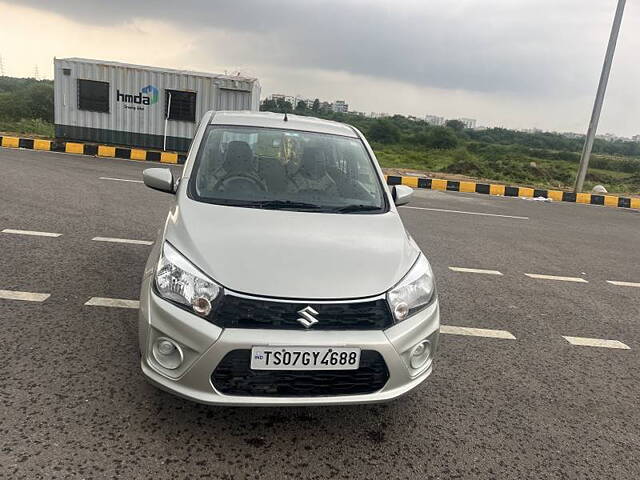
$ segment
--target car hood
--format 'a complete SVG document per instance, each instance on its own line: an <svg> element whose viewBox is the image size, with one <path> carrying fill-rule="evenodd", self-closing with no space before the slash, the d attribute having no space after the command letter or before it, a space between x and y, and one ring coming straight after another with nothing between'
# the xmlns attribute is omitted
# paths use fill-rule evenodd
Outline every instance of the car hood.
<svg viewBox="0 0 640 480"><path fill-rule="evenodd" d="M419 254L419 249L406 232L397 212L393 211L383 214L333 214L257 209L216 205L193 201L185 196L180 199L170 213L166 224L165 237L188 259L211 278L225 287L238 292L263 296L305 299L341 299L365 297L383 293L393 286L407 273Z"/></svg>

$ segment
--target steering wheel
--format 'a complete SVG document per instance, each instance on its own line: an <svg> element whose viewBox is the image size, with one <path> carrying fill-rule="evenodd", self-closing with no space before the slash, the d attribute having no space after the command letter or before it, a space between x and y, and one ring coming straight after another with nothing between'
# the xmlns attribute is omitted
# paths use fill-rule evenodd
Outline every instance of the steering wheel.
<svg viewBox="0 0 640 480"><path fill-rule="evenodd" d="M266 191L266 187L261 181L250 175L233 173L227 175L218 181L214 186L214 190L227 191L231 190L240 191L248 191L253 192L257 191L264 192Z"/></svg>

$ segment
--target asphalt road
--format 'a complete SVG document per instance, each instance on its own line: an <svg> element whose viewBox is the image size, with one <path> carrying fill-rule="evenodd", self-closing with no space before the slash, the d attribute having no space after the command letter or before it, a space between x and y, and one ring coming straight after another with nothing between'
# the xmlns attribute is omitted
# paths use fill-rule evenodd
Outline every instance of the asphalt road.
<svg viewBox="0 0 640 480"><path fill-rule="evenodd" d="M420 190L408 208L401 209L406 226L428 256L436 273L445 326L487 329L478 336L444 334L433 375L422 386L396 402L382 405L321 408L220 408L198 405L161 392L145 382L138 366L136 309L84 306L92 296L136 300L149 245L94 241L94 237L153 240L171 201L171 196L150 190L140 183L106 179L140 180L145 163L41 152L0 149L0 232L1 257L0 290L50 294L44 301L0 299L0 479L90 478L296 478L496 478L637 479L640 472L640 287L614 285L606 281L640 282L640 213L621 209ZM618 341L617 348L573 345L562 336ZM449 267L498 271L501 275L455 271ZM529 277L525 273L571 277L573 281ZM10 230L57 233L61 236L24 235ZM514 338L489 338L495 330L509 332Z"/></svg>

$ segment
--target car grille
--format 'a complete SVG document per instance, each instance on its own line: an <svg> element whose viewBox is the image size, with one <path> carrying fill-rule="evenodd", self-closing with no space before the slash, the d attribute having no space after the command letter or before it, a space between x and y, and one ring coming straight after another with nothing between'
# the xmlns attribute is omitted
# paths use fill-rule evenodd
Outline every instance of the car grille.
<svg viewBox="0 0 640 480"><path fill-rule="evenodd" d="M363 302L310 304L287 302L280 302L240 297L232 295L225 295L214 308L211 317L213 323L224 328L290 329L300 330L305 328L297 319L301 317L298 311L309 305L319 314L315 316L318 321L310 329L315 330L378 330L387 328L393 325L393 320L385 299L380 299Z"/></svg>
<svg viewBox="0 0 640 480"><path fill-rule="evenodd" d="M389 377L388 369L381 355L377 351L361 350L360 365L357 370L319 370L315 371L251 370L250 366L251 350L234 350L224 357L211 376L213 386L222 394L241 396L298 397L336 396L374 393L384 387Z"/></svg>

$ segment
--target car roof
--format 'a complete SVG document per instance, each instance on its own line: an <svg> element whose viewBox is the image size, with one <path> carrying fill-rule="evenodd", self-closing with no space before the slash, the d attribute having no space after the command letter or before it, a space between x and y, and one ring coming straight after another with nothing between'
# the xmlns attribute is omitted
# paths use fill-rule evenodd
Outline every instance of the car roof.
<svg viewBox="0 0 640 480"><path fill-rule="evenodd" d="M311 117L287 114L287 121L284 120L285 115L281 113L242 111L215 111L209 124L216 125L251 126L257 127L285 129L338 135L357 138L358 136L355 130L348 125L342 123Z"/></svg>

